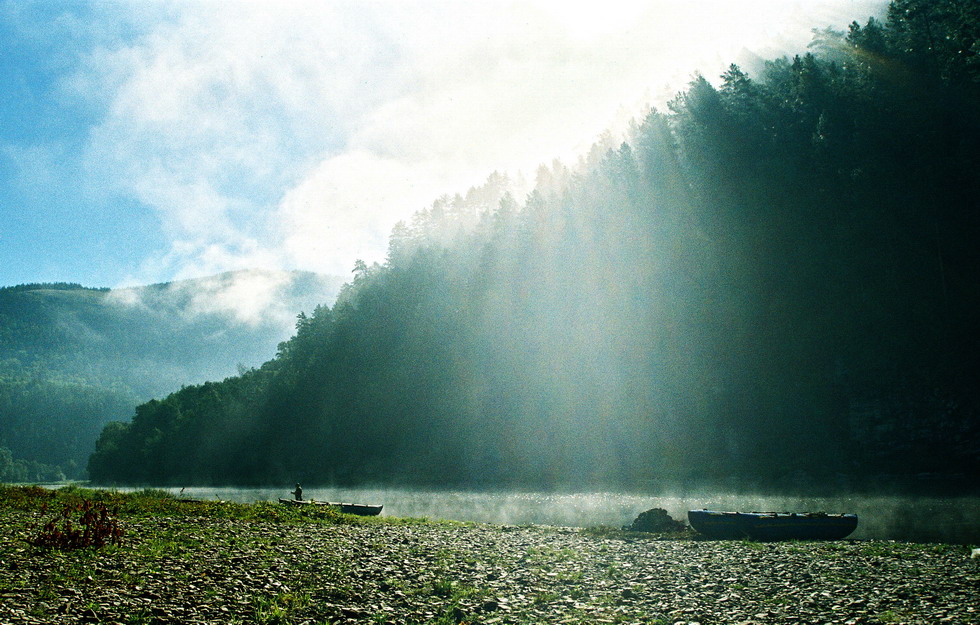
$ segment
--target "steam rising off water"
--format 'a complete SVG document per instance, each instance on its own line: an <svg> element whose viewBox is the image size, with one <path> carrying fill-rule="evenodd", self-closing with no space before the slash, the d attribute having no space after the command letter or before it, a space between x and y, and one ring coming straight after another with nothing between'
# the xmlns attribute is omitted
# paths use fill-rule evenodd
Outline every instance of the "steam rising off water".
<svg viewBox="0 0 980 625"><path fill-rule="evenodd" d="M562 494L537 492L483 492L362 488L343 489L304 487L304 499L384 504L384 516L419 517L513 525L528 524L580 527L608 526L617 527L628 524L641 512L651 508L664 508L673 518L686 520L687 510L705 508L721 510L856 513L859 517L858 529L848 538L964 543L980 543L980 497L946 498L854 495L838 497L782 497L757 495L703 494L661 496L611 492ZM183 497L243 502L274 501L279 497L288 498L289 487L278 490L263 488L186 488Z"/></svg>

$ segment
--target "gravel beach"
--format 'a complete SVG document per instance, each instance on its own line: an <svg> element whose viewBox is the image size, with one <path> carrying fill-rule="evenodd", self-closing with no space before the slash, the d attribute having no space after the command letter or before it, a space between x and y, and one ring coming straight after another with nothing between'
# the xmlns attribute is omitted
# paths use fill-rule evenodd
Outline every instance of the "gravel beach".
<svg viewBox="0 0 980 625"><path fill-rule="evenodd" d="M631 535L602 536L576 529L428 523L298 524L199 517L123 519L126 540L121 547L78 553L36 550L23 540L40 518L37 513L4 511L5 537L0 547L0 623L392 623L655 623L659 624L874 623L980 623L980 559L972 559L968 547L870 541L760 543L737 541L653 540Z"/></svg>

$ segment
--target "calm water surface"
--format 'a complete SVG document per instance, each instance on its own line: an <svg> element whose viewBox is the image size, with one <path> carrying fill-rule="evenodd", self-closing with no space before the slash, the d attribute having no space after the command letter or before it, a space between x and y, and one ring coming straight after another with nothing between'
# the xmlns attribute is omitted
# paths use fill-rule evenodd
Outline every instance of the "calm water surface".
<svg viewBox="0 0 980 625"><path fill-rule="evenodd" d="M304 487L304 498L340 502L384 504L383 515L483 522L512 525L531 524L583 527L602 525L616 527L628 524L642 511L652 508L664 508L675 519L686 519L687 510L705 508L722 510L856 513L859 517L858 529L849 538L930 541L980 544L980 497L939 498L854 495L836 498L803 498L714 494L670 496L607 492L563 494L535 492L483 492L364 488L347 489ZM216 499L239 502L276 501L279 497L290 498L291 485L279 489L257 488L185 488L182 496L200 499Z"/></svg>

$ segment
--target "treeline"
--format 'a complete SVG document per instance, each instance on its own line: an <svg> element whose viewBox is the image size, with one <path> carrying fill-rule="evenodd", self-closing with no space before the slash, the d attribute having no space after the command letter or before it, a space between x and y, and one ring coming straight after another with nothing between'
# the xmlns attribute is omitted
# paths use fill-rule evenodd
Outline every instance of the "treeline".
<svg viewBox="0 0 980 625"><path fill-rule="evenodd" d="M52 283L28 283L10 286L6 286L0 287L0 292L32 291L37 290L56 290L69 291L92 290L105 292L111 290L104 287L96 289L90 289L77 283L57 282Z"/></svg>
<svg viewBox="0 0 980 625"><path fill-rule="evenodd" d="M105 423L132 413L133 407L147 398L138 396L121 381L109 382L104 379L89 379L64 375L55 371L31 375L5 367L0 367L0 445L10 451L13 459L27 466L42 465L49 467L48 474L61 473L65 477L79 479L85 476L87 459ZM37 478L31 477L20 480L6 480L0 476L0 481L32 481Z"/></svg>
<svg viewBox="0 0 980 625"><path fill-rule="evenodd" d="M23 482L39 483L44 482L56 482L66 480L66 475L59 467L45 464L32 460L26 460L14 457L7 447L0 447L0 482L14 483Z"/></svg>
<svg viewBox="0 0 980 625"><path fill-rule="evenodd" d="M654 111L636 123L624 142L605 137L577 167L541 167L532 192L515 198L510 180L498 174L464 196L442 198L393 231L385 264L359 264L336 304L299 317L295 333L264 366L220 383L193 386L139 407L131 423L113 423L104 430L88 466L93 480L148 483L372 482L484 486L629 487L688 484L792 487L927 474L954 480L975 475L980 454L978 359L980 143L980 5L966 1L893 1L884 22L853 23L847 32L819 31L809 54L770 61L757 78L733 65L716 86L700 76L662 112Z"/></svg>

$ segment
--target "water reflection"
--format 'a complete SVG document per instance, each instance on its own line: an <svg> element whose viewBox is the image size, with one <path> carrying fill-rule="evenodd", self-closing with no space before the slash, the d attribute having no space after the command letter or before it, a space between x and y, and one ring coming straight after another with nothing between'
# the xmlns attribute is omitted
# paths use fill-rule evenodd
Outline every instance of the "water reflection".
<svg viewBox="0 0 980 625"><path fill-rule="evenodd" d="M479 492L368 488L322 488L303 485L306 499L384 504L384 514L389 516L460 520L512 525L531 524L583 527L603 525L617 527L630 523L641 511L657 507L665 509L672 517L686 520L687 509L707 508L723 510L820 511L831 513L857 513L860 519L859 526L851 538L971 543L980 543L980 497L940 498L855 495L835 498L776 497L715 494L667 496L607 492L566 494L527 492ZM291 484L280 489L256 488L185 488L182 496L200 499L216 499L241 502L270 501L290 497Z"/></svg>

